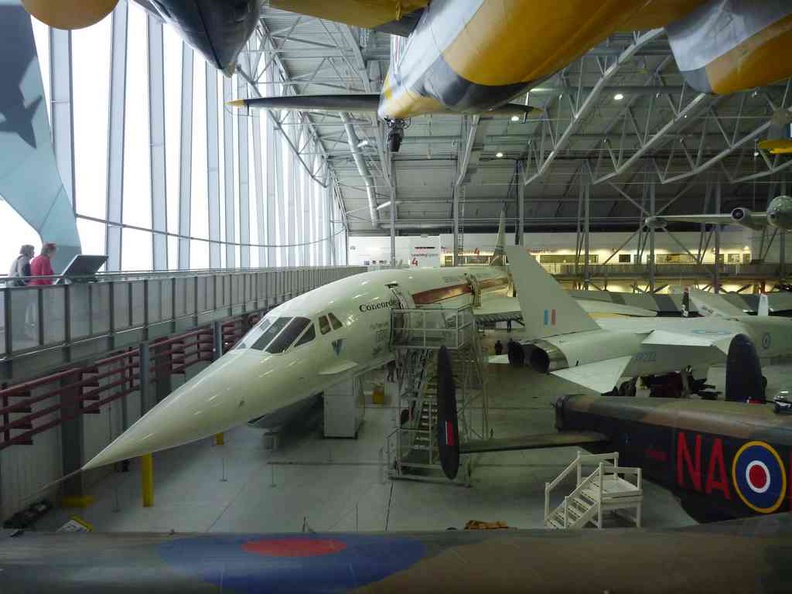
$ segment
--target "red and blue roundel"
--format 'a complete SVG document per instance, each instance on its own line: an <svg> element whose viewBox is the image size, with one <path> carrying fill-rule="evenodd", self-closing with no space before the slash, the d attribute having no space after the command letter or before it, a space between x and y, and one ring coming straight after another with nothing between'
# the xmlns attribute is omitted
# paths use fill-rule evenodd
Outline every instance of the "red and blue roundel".
<svg viewBox="0 0 792 594"><path fill-rule="evenodd" d="M159 545L158 553L168 566L181 574L239 593L276 592L287 594L318 592L326 593L351 590L381 580L394 573L407 569L426 555L426 547L420 540L405 537L375 536L343 534L325 535L318 534L262 535L209 535L198 537L177 538Z"/></svg>
<svg viewBox="0 0 792 594"><path fill-rule="evenodd" d="M778 453L768 444L758 441L753 441L745 444L739 449L733 460L732 469L732 478L737 493L743 502L754 511L760 513L772 513L778 510L785 497L787 486L787 478L783 463Z"/></svg>

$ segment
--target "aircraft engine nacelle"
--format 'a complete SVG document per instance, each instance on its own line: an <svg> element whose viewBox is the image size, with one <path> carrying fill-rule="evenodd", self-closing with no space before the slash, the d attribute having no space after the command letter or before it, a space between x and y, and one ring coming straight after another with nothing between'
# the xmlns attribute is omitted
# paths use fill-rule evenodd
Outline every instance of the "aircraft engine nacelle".
<svg viewBox="0 0 792 594"><path fill-rule="evenodd" d="M118 2L118 0L22 0L23 7L33 16L42 22L54 28L70 30L84 28L99 22L112 12Z"/></svg>
<svg viewBox="0 0 792 594"><path fill-rule="evenodd" d="M769 225L785 231L792 230L792 197L786 196L778 196L770 204L767 210L767 217Z"/></svg>
<svg viewBox="0 0 792 594"><path fill-rule="evenodd" d="M601 330L556 336L524 343L509 342L508 355L510 364L519 367L527 366L540 373L545 373L626 356L633 356L640 351L640 340L635 334L614 332Z"/></svg>
<svg viewBox="0 0 792 594"><path fill-rule="evenodd" d="M705 3L685 17L666 27L671 47L681 72L690 86L702 93L728 94L770 84L788 78L792 73L792 62L787 58L792 42L792 3L781 1L720 0Z"/></svg>
<svg viewBox="0 0 792 594"><path fill-rule="evenodd" d="M731 216L735 223L750 229L760 230L765 227L761 215L757 218L749 208L739 207L732 211Z"/></svg>

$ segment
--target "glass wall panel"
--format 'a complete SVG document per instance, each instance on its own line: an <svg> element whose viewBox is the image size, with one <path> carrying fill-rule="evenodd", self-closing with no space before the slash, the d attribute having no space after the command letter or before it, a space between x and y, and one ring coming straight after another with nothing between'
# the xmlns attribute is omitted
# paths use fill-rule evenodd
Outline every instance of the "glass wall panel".
<svg viewBox="0 0 792 594"><path fill-rule="evenodd" d="M124 190L123 223L146 228L151 228L150 169L150 147L148 89L148 71L146 13L144 9L132 2L129 7L125 125L124 134ZM144 247L124 241L123 252L136 251ZM145 268L151 269L151 261ZM128 256L137 260L138 256Z"/></svg>
<svg viewBox="0 0 792 594"><path fill-rule="evenodd" d="M203 60L195 59L193 65L193 115L192 161L191 174L192 178L191 189L191 237L209 239L208 204L206 108L206 94L205 90L206 70ZM190 268L209 268L209 256L208 243L199 241L192 241L190 255Z"/></svg>
<svg viewBox="0 0 792 594"><path fill-rule="evenodd" d="M104 219L106 215L107 178L108 122L109 96L112 25L112 18L107 18L96 25L72 32L73 115L74 133L75 203L78 214ZM83 243L93 239L81 236Z"/></svg>
<svg viewBox="0 0 792 594"><path fill-rule="evenodd" d="M105 232L106 228L103 223L82 219L77 219L77 225L81 240L83 253L90 255L101 255L105 253Z"/></svg>
<svg viewBox="0 0 792 594"><path fill-rule="evenodd" d="M122 233L121 269L125 271L144 271L151 270L152 266L152 238L150 232L133 229L125 228Z"/></svg>
<svg viewBox="0 0 792 594"><path fill-rule="evenodd" d="M169 26L165 26L163 30L164 38L164 69L166 148L167 209L168 231L172 233L178 233L179 170L181 115L181 84L182 50L183 43L177 33ZM177 252L169 246L169 267L175 267L178 260Z"/></svg>

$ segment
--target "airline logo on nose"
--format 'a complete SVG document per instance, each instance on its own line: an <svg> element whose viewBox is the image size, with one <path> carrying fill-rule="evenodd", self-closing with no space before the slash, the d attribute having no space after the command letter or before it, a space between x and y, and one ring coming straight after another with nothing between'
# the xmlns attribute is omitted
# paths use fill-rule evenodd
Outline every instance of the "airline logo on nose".
<svg viewBox="0 0 792 594"><path fill-rule="evenodd" d="M556 326L556 309L547 310L547 308L544 312L544 325L546 326L550 325L551 326Z"/></svg>

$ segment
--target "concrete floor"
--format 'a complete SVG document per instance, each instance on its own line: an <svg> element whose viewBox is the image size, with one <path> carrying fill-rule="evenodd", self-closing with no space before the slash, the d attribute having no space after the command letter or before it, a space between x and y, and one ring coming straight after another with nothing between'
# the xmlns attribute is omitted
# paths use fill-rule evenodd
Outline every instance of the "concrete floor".
<svg viewBox="0 0 792 594"><path fill-rule="evenodd" d="M141 507L139 466L134 462L129 472L111 474L90 489L97 501L86 510L54 510L38 523L38 530L56 530L74 512L93 524L97 531L255 532L299 532L306 526L317 531L356 531L443 530L451 526L461 528L468 520L501 521L518 528L543 527L544 483L553 479L575 457L575 448L487 454L478 459L471 486L388 480L383 455L384 437L396 426L397 409L392 406L368 406L358 440L323 439L318 425L287 434L276 452L264 449L261 430L244 426L227 433L224 447L204 441L155 455L155 506L150 508ZM543 376L505 366L492 365L489 372L490 424L496 437L554 432L551 401L560 394L581 392L580 388L552 376ZM643 518L645 527L670 527L694 524L668 491L646 482ZM767 368L771 392L790 376L788 366L783 369ZM715 369L710 378L722 385L723 370Z"/></svg>

